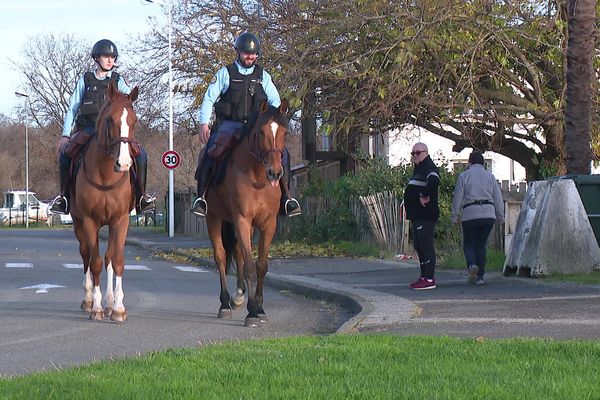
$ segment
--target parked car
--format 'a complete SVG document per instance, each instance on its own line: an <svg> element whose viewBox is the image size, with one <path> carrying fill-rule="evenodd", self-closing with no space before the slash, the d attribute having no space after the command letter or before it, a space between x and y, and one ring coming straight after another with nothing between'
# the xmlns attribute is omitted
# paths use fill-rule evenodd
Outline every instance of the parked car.
<svg viewBox="0 0 600 400"><path fill-rule="evenodd" d="M0 208L0 224L16 224L23 223L25 215L27 215L30 221L47 221L47 211L48 203L43 202L38 199L35 192L29 191L11 190L4 193L4 203L2 208ZM29 208L27 212L25 212L27 206Z"/></svg>

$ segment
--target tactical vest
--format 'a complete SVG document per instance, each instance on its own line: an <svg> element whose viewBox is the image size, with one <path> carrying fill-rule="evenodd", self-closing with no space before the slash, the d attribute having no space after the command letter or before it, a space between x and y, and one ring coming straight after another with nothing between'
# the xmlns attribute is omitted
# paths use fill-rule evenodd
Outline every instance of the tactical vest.
<svg viewBox="0 0 600 400"><path fill-rule="evenodd" d="M112 73L110 78L106 78L102 80L97 79L93 72L86 72L84 75L84 91L76 119L75 127L76 131L95 127L96 122L99 112L105 101L108 88L110 84L116 89L118 89L119 74L115 72Z"/></svg>
<svg viewBox="0 0 600 400"><path fill-rule="evenodd" d="M229 75L229 86L225 93L222 94L220 99L215 105L215 112L218 119L223 119L246 122L252 114L257 111L261 101L268 99L262 85L263 68L259 65L255 65L254 70L250 75L242 75L238 70L236 64L229 64L227 68Z"/></svg>

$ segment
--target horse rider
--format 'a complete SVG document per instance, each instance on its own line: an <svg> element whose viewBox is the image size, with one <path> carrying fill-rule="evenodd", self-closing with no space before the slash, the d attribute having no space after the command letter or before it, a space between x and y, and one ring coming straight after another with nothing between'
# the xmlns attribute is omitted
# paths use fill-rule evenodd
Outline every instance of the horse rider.
<svg viewBox="0 0 600 400"><path fill-rule="evenodd" d="M131 89L123 77L114 70L117 66L118 51L116 46L111 40L103 39L94 44L90 55L97 65L94 71L88 71L79 80L71 96L64 123L62 135L58 143L59 161L60 194L53 199L49 206L50 211L59 214L65 214L69 212L69 171L72 159L95 133L96 120L105 101L108 88L110 84L122 93L129 94ZM136 208L139 213L155 210L155 197L145 194L147 170L147 155L145 150L141 147L141 154L135 158L135 176ZM68 156L64 151L69 146Z"/></svg>
<svg viewBox="0 0 600 400"><path fill-rule="evenodd" d="M262 101L266 100L270 106L279 107L281 103L280 97L270 75L256 61L260 53L260 41L253 33L245 32L236 39L234 45L237 55L235 62L221 68L216 74L206 91L200 111L199 116L200 123L199 136L201 143L206 143L206 149L210 149L219 134L219 128L224 120L241 122L243 132L247 133L252 127L252 123ZM198 197L193 203L192 212L199 217L205 216L207 211L207 203L205 199L205 191L209 182L215 162L205 151L196 171L195 177L197 181ZM280 179L280 186L282 191L281 206L281 211L290 217L300 214L301 210L299 202L288 194L285 176ZM290 167L289 152L284 148L283 164L287 169L286 174L289 181ZM214 105L216 120L210 131L208 127Z"/></svg>

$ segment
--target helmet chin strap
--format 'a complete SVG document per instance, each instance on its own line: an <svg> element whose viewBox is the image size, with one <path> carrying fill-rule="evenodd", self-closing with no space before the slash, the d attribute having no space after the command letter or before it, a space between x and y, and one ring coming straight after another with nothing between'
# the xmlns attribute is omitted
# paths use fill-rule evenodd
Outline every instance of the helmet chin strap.
<svg viewBox="0 0 600 400"><path fill-rule="evenodd" d="M94 60L97 64L100 69L104 72L108 72L118 66L115 64L112 65L114 66L109 69L104 68L100 63L96 57ZM115 61L116 63L116 60Z"/></svg>

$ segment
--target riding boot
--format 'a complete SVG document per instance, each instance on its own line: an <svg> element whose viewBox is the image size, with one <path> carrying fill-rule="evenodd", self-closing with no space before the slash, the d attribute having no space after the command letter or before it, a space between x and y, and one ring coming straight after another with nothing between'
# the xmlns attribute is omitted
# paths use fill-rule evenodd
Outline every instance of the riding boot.
<svg viewBox="0 0 600 400"><path fill-rule="evenodd" d="M50 211L57 214L68 214L70 210L69 209L69 200L70 195L68 174L71 162L70 158L64 154L61 154L59 161L59 172L60 190L60 194L55 197L48 206Z"/></svg>
<svg viewBox="0 0 600 400"><path fill-rule="evenodd" d="M155 195L149 195L145 193L147 177L147 159L144 151L142 149L142 154L136 158L136 170L137 184L135 185L136 189L136 210L138 214L154 211L156 208L155 201L156 199Z"/></svg>
<svg viewBox="0 0 600 400"><path fill-rule="evenodd" d="M206 189L208 186L208 181L209 181L212 169L209 160L204 160L198 167L196 174L197 184L197 192L198 196L195 200L192 206L192 213L199 217L205 217L207 212L207 203L205 199Z"/></svg>
<svg viewBox="0 0 600 400"><path fill-rule="evenodd" d="M284 148L282 163L283 163L285 173L280 179L280 186L282 195L280 201L280 208L279 213L286 216L291 217L298 215L302 213L300 205L298 201L290 195L289 191L289 187L291 174L291 167L290 156L287 148Z"/></svg>

